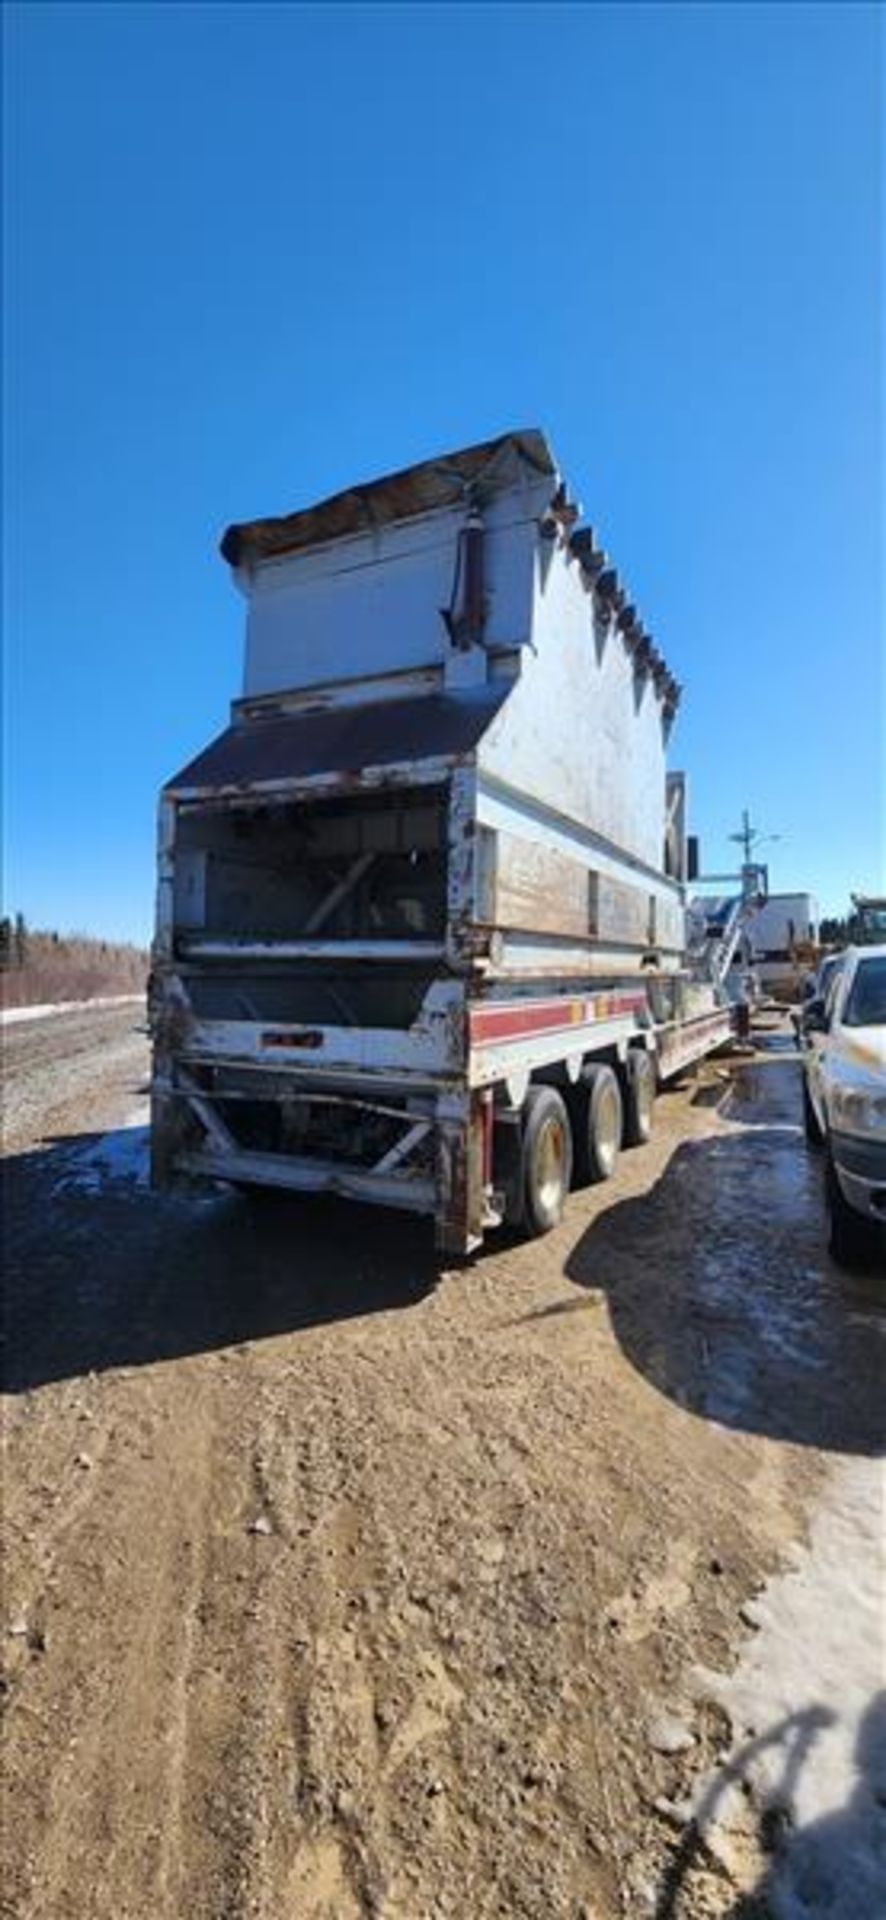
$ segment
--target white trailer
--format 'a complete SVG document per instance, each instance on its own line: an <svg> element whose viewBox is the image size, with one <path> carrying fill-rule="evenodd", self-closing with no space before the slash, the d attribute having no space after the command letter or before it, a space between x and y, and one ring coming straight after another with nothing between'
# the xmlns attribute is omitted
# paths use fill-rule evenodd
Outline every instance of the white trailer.
<svg viewBox="0 0 886 1920"><path fill-rule="evenodd" d="M542 434L517 432L345 492L301 513L230 527L221 546L247 602L245 683L226 730L165 786L160 809L158 910L150 1000L154 1046L152 1171L159 1186L197 1177L338 1194L431 1215L441 1251L464 1254L504 1219L539 1233L559 1220L571 1180L611 1174L620 1147L648 1137L656 1085L731 1037L731 1009L705 958L694 968L687 959L685 781L664 766L680 691L590 529L583 529Z"/></svg>
<svg viewBox="0 0 886 1920"><path fill-rule="evenodd" d="M771 991L781 989L798 989L805 968L808 972L811 951L817 945L819 917L817 903L810 893L770 893L755 917L750 935L752 965L763 987Z"/></svg>

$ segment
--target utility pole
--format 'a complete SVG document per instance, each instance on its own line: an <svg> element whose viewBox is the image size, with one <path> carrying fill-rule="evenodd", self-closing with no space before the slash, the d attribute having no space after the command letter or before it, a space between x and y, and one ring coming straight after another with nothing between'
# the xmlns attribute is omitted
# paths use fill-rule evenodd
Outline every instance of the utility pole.
<svg viewBox="0 0 886 1920"><path fill-rule="evenodd" d="M741 818L742 822L740 830L729 835L730 840L739 844L742 848L743 858L741 875L743 891L747 896L768 894L768 868L754 859L755 851L761 843L777 841L782 837L777 834L766 834L760 829L752 825L749 810L744 807Z"/></svg>
<svg viewBox="0 0 886 1920"><path fill-rule="evenodd" d="M749 811L746 807L742 813L742 824L740 830L729 835L730 840L739 844L743 850L744 859L743 864L747 866L753 864L753 854L755 846L763 840L771 841L780 839L780 835L765 835L762 831L751 824Z"/></svg>
<svg viewBox="0 0 886 1920"><path fill-rule="evenodd" d="M731 841L736 842L742 846L745 865L750 863L754 844L757 836L756 830L751 826L749 812L746 807L742 813L742 825L740 831L729 835Z"/></svg>

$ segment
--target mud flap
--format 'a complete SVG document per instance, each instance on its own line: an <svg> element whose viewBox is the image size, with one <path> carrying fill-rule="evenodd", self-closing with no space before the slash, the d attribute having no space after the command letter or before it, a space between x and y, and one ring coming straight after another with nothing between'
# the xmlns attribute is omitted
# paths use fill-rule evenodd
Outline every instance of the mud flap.
<svg viewBox="0 0 886 1920"><path fill-rule="evenodd" d="M481 1244L486 1221L486 1136L484 1095L452 1096L439 1103L437 1117L438 1156L437 1161L438 1199L435 1222L435 1234L438 1251L461 1257Z"/></svg>
<svg viewBox="0 0 886 1920"><path fill-rule="evenodd" d="M501 1202L504 1218L508 1225L515 1227L520 1225L524 1214L524 1174L522 1117L519 1108L504 1108L496 1111L494 1133L493 1187Z"/></svg>

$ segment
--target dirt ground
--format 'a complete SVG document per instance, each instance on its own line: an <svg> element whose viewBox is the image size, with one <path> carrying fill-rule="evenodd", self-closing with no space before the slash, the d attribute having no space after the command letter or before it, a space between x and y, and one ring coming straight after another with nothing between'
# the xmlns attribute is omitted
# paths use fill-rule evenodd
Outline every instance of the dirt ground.
<svg viewBox="0 0 886 1920"><path fill-rule="evenodd" d="M725 1711L688 1682L700 1668L729 1670L752 1629L742 1613L805 1530L830 1458L872 1455L884 1442L881 1347L886 1301L878 1276L842 1276L827 1260L818 1168L802 1142L797 1061L780 1033L753 1062L717 1066L659 1101L653 1145L625 1156L612 1183L573 1196L562 1228L541 1243L494 1245L460 1269L439 1273L422 1223L313 1200L157 1199L146 1189L140 1120L148 1053L129 1009L57 1017L5 1035L7 1260L4 1521L5 1882L0 1913L26 1920L506 1920L718 1919L764 1911L745 1897L761 1862L736 1873L703 1849L689 1857L679 1811L696 1778L726 1750L732 1732Z"/></svg>

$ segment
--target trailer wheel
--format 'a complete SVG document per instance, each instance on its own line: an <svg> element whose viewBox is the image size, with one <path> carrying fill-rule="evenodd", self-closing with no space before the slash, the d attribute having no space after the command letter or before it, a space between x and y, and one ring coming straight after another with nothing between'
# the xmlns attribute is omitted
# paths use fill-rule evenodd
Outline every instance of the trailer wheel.
<svg viewBox="0 0 886 1920"><path fill-rule="evenodd" d="M618 1079L612 1068L603 1064L595 1064L586 1069L585 1078L587 1097L585 1108L585 1121L581 1137L581 1162L583 1178L587 1183L607 1180L615 1170L623 1135L623 1104Z"/></svg>
<svg viewBox="0 0 886 1920"><path fill-rule="evenodd" d="M542 1085L530 1085L523 1109L523 1227L531 1237L537 1237L555 1227L561 1220L571 1181L572 1165L572 1138L566 1106L560 1095L554 1088Z"/></svg>
<svg viewBox="0 0 886 1920"><path fill-rule="evenodd" d="M627 1148L647 1143L651 1139L656 1088L656 1077L654 1063L645 1048L633 1047L628 1052L624 1068L623 1096L624 1100L623 1143Z"/></svg>

